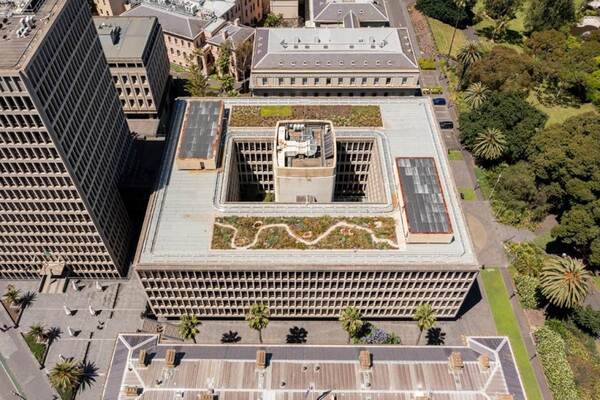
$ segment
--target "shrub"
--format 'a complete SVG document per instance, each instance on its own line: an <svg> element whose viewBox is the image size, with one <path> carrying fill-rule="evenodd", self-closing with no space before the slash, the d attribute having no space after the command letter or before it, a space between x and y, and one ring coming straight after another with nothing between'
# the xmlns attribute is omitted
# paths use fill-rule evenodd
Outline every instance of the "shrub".
<svg viewBox="0 0 600 400"><path fill-rule="evenodd" d="M443 93L443 89L442 86L433 86L429 87L426 87L422 88L422 91L423 95L434 94L441 94Z"/></svg>
<svg viewBox="0 0 600 400"><path fill-rule="evenodd" d="M517 292L522 306L527 309L534 309L538 308L539 304L539 282L538 278L518 273L513 276Z"/></svg>
<svg viewBox="0 0 600 400"><path fill-rule="evenodd" d="M574 323L582 330L586 332L595 337L600 337L600 311L595 310L589 306L583 307L577 307L574 311L572 318Z"/></svg>
<svg viewBox="0 0 600 400"><path fill-rule="evenodd" d="M423 70L435 70L436 68L436 63L433 59L429 58L424 58L419 60L419 67Z"/></svg>
<svg viewBox="0 0 600 400"><path fill-rule="evenodd" d="M573 372L568 362L565 347L565 343L559 334L545 326L540 328L534 333L537 351L543 367L544 373L547 379L554 398L564 400L576 400L580 398L575 384Z"/></svg>
<svg viewBox="0 0 600 400"><path fill-rule="evenodd" d="M510 258L511 264L520 274L537 277L543 266L544 258L544 252L538 247L532 243L522 243L506 242L505 248Z"/></svg>
<svg viewBox="0 0 600 400"><path fill-rule="evenodd" d="M416 8L428 16L439 20L447 24L454 26L457 22L458 17L458 27L462 29L473 23L474 14L472 10L475 3L475 0L468 0L465 9L461 10L457 7L454 0L417 0L416 4Z"/></svg>
<svg viewBox="0 0 600 400"><path fill-rule="evenodd" d="M396 334L392 333L388 333L383 330L379 328L371 329L371 330L368 334L360 339L360 343L365 344L401 344L400 338Z"/></svg>

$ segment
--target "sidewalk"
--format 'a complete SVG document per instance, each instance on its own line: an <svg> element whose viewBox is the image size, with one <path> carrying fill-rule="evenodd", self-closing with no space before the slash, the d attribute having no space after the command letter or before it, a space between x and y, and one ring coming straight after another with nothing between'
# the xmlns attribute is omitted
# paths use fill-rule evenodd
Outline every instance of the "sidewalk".
<svg viewBox="0 0 600 400"><path fill-rule="evenodd" d="M4 366L9 370L0 370L2 374L8 375L8 380L14 377L18 386L16 390L20 392L27 400L50 400L59 398L51 387L47 378L34 358L18 331L13 326L12 322L3 307L0 313L0 326L6 325L12 327L8 330L0 334L0 353L2 357ZM3 387L0 393L0 399L17 399L18 397L12 394L14 389ZM5 381L0 378L0 382Z"/></svg>

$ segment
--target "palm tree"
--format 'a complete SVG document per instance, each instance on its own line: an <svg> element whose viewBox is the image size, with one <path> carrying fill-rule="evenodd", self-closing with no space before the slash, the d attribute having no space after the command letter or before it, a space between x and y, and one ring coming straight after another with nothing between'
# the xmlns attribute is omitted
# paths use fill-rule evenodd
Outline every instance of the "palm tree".
<svg viewBox="0 0 600 400"><path fill-rule="evenodd" d="M479 133L475 139L473 148L473 152L476 157L486 160L495 160L501 157L505 151L507 142L504 134L498 128L488 128L483 132Z"/></svg>
<svg viewBox="0 0 600 400"><path fill-rule="evenodd" d="M45 327L41 324L33 324L35 325L31 325L28 334L33 337L39 342L46 340L46 332Z"/></svg>
<svg viewBox="0 0 600 400"><path fill-rule="evenodd" d="M351 339L357 336L358 334L364 326L365 323L362 319L362 314L357 308L353 307L347 307L341 311L338 319L341 323L343 329L347 332L348 336L348 343L350 343Z"/></svg>
<svg viewBox="0 0 600 400"><path fill-rule="evenodd" d="M466 5L466 0L454 0L455 5L458 9L457 11L457 15L451 40L448 53L448 59L450 58L458 25L463 10L465 9Z"/></svg>
<svg viewBox="0 0 600 400"><path fill-rule="evenodd" d="M504 15L495 21L492 33L492 41L494 41L503 37L506 33L508 26L509 22L511 21L512 17L508 15Z"/></svg>
<svg viewBox="0 0 600 400"><path fill-rule="evenodd" d="M268 326L269 322L270 312L268 306L261 303L254 303L251 307L245 318L248 323L250 328L258 331L259 338L259 342L263 344L262 334L262 330Z"/></svg>
<svg viewBox="0 0 600 400"><path fill-rule="evenodd" d="M10 284L7 286L7 290L3 296L2 299L11 306L14 306L18 304L20 299L20 295L21 291L20 290L15 288L14 285Z"/></svg>
<svg viewBox="0 0 600 400"><path fill-rule="evenodd" d="M466 73L469 68L477 61L482 57L483 53L480 46L474 41L470 41L462 47L457 55L457 60L460 66L461 71L460 78L458 84L457 91L461 87Z"/></svg>
<svg viewBox="0 0 600 400"><path fill-rule="evenodd" d="M435 324L437 319L436 314L432 307L429 303L424 303L417 306L413 315L413 320L415 320L419 329L419 334L417 338L416 344L418 345L420 341L421 336L424 330L432 328Z"/></svg>
<svg viewBox="0 0 600 400"><path fill-rule="evenodd" d="M464 99L471 108L472 109L476 109L480 107L487 100L490 90L485 85L480 82L473 83L465 90Z"/></svg>
<svg viewBox="0 0 600 400"><path fill-rule="evenodd" d="M545 260L540 277L540 282L541 290L545 297L553 304L559 307L567 308L571 308L581 304L587 295L589 279L591 275L581 260L569 257L550 256Z"/></svg>
<svg viewBox="0 0 600 400"><path fill-rule="evenodd" d="M196 315L190 315L186 314L181 316L180 322L178 326L178 330L181 336L185 339L191 339L195 344L196 342L195 336L199 333L198 325L201 323Z"/></svg>
<svg viewBox="0 0 600 400"><path fill-rule="evenodd" d="M80 383L82 376L82 369L80 364L72 360L65 360L67 361L58 362L51 370L49 374L50 383L58 392L72 392Z"/></svg>

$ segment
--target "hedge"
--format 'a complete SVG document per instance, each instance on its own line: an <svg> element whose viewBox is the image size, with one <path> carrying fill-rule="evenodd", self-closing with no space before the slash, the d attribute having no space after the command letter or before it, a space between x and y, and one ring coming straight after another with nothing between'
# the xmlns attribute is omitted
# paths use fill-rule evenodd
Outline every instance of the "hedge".
<svg viewBox="0 0 600 400"><path fill-rule="evenodd" d="M580 306L575 309L572 316L573 321L579 328L585 332L596 338L600 337L600 311L594 309L589 305L584 307Z"/></svg>
<svg viewBox="0 0 600 400"><path fill-rule="evenodd" d="M573 372L568 362L565 347L565 343L561 336L548 327L544 326L535 331L534 335L536 343L537 352L550 388L553 393L555 399L566 400L579 400L579 395L575 384Z"/></svg>
<svg viewBox="0 0 600 400"><path fill-rule="evenodd" d="M436 68L436 61L430 58L423 58L419 60L419 67L423 70L435 70Z"/></svg>
<svg viewBox="0 0 600 400"><path fill-rule="evenodd" d="M538 300L539 298L539 280L535 277L530 276L518 273L515 273L513 277L514 283L515 281L516 291L518 295L522 306L527 309L534 309L538 308L539 304Z"/></svg>

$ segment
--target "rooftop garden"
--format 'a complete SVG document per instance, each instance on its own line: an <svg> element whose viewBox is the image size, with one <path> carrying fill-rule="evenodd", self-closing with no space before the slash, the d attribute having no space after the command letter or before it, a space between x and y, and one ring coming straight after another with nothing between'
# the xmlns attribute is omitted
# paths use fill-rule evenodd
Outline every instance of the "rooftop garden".
<svg viewBox="0 0 600 400"><path fill-rule="evenodd" d="M325 216L323 217L265 217L224 217L216 218L213 230L212 248L222 250L245 249L397 249L396 225L393 218L361 217L354 217L350 218Z"/></svg>
<svg viewBox="0 0 600 400"><path fill-rule="evenodd" d="M229 125L233 127L256 127L275 126L277 122L283 119L301 120L306 119L331 120L335 126L346 127L381 127L382 123L380 110L378 106L323 105L315 106L293 105L294 106L286 105L282 106L233 106Z"/></svg>

